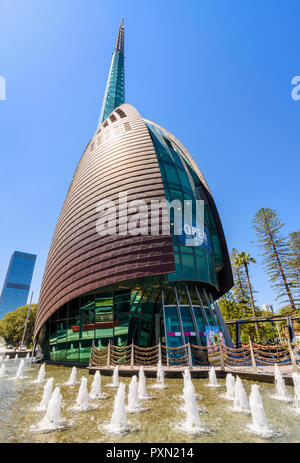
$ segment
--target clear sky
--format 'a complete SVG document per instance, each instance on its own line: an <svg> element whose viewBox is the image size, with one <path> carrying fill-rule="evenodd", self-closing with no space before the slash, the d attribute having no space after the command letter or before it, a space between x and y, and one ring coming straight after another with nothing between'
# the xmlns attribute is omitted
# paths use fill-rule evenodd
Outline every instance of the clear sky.
<svg viewBox="0 0 300 463"><path fill-rule="evenodd" d="M0 0L0 75L6 79L6 101L0 101L0 205L1 227L0 254L0 290L4 280L10 256L15 249L38 254L32 287L35 301L38 297L43 272L54 228L78 160L96 128L118 27L122 14L125 22L126 101L136 107L142 116L158 123L174 133L185 145L197 161L213 193L224 227L229 249L233 247L250 252L259 262L250 267L258 304L273 303L278 307L257 253L251 222L257 210L262 207L276 208L286 225L286 233L300 228L299 213L299 136L300 102L291 98L292 78L300 74L300 56L299 33L300 2L291 0L150 0Z"/></svg>

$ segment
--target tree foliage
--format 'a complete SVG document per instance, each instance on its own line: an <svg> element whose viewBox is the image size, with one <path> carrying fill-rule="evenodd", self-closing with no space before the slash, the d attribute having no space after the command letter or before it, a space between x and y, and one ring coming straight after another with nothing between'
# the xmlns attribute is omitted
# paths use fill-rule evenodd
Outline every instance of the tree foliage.
<svg viewBox="0 0 300 463"><path fill-rule="evenodd" d="M14 311L6 313L0 321L0 334L5 340L7 344L17 345L21 344L26 319L29 305L25 305L18 308ZM30 311L25 335L24 344L29 345L32 341L37 308L37 304L32 304Z"/></svg>
<svg viewBox="0 0 300 463"><path fill-rule="evenodd" d="M272 286L275 290L277 299L289 304L292 311L296 310L294 295L294 291L296 287L290 265L290 251L287 237L283 235L282 230L285 224L282 223L278 214L275 210L265 208L261 208L256 214L253 221L253 227L256 232L259 246L261 251L261 256Z"/></svg>
<svg viewBox="0 0 300 463"><path fill-rule="evenodd" d="M300 302L300 230L289 234L289 259L288 259L294 284L294 288L295 298L298 303Z"/></svg>
<svg viewBox="0 0 300 463"><path fill-rule="evenodd" d="M245 271L250 299L250 303L253 317L256 317L256 312L255 307L252 287L251 285L249 271L249 267L250 263L256 263L255 259L250 256L250 253L246 254L243 250L243 252L236 253L234 259L233 258L233 263L237 270L240 270L242 267ZM256 323L255 325L257 340L259 339L259 331L258 326Z"/></svg>

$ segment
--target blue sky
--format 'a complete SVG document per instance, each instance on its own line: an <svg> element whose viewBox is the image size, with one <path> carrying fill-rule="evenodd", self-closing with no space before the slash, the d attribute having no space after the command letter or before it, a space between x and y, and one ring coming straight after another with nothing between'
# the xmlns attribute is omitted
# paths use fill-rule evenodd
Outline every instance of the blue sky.
<svg viewBox="0 0 300 463"><path fill-rule="evenodd" d="M300 74L299 21L300 7L299 1L259 0L127 0L0 0L0 75L6 78L7 100L0 103L0 212L2 220L0 247L0 287L4 280L10 256L14 250L37 253L38 257L33 280L34 302L37 300L48 251L58 216L79 158L96 128L118 26L122 15L125 19L126 101L136 107L142 116L158 123L174 133L185 145L197 161L213 193L224 227L229 249L233 247L252 253L259 263L250 267L258 304L271 303L278 307L258 255L251 223L258 208L267 207L277 209L286 225L286 233L299 229L299 134L300 102L291 98L292 78Z"/></svg>

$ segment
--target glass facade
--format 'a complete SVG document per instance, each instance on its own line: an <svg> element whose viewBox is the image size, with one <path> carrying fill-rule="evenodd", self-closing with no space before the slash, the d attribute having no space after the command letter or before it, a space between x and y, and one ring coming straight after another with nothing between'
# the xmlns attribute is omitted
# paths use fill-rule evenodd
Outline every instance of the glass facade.
<svg viewBox="0 0 300 463"><path fill-rule="evenodd" d="M212 330L223 334L223 327L218 321L212 303L208 303L204 293L192 286L188 288L170 283L166 285L162 282L160 288L150 282L143 282L126 291L115 288L102 294L87 295L76 299L66 304L52 315L43 327L43 350L46 360L88 364L93 342L99 349L107 346L109 342L118 346L126 346L132 343L143 347L151 347L160 341L169 347L177 347L187 343L206 346L207 342L207 334Z"/></svg>
<svg viewBox="0 0 300 463"><path fill-rule="evenodd" d="M11 257L5 281L3 287L0 300L0 319L8 312L10 312L21 306L25 305L27 301L36 259L36 255L15 251Z"/></svg>
<svg viewBox="0 0 300 463"><path fill-rule="evenodd" d="M119 106L124 103L125 98L124 81L124 56L122 52L115 51L113 55L112 61L105 93L99 121L99 125L110 115L113 110Z"/></svg>
<svg viewBox="0 0 300 463"><path fill-rule="evenodd" d="M172 235L176 269L176 273L168 275L168 281L175 281L181 280L190 281L201 281L209 283L213 285L218 289L218 285L217 270L220 270L223 264L220 245L213 216L204 193L204 189L198 177L195 173L182 152L176 145L172 143L165 132L152 124L147 122L147 126L152 139L159 163L165 191L166 199L170 202L175 200L179 200L181 205L185 203L194 205L196 200L204 200L204 228L206 239L200 246L188 246L184 240L182 239L184 235L175 233L175 229L183 213L179 205L178 212L172 208L170 210L170 225ZM196 225L196 211L194 206L190 219L191 224ZM179 224L184 228L184 223ZM180 218L177 220L176 213Z"/></svg>

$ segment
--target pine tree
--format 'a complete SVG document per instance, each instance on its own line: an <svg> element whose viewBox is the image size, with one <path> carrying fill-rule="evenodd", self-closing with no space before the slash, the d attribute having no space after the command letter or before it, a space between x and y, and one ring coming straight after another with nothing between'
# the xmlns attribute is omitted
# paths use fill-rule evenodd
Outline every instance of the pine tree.
<svg viewBox="0 0 300 463"><path fill-rule="evenodd" d="M289 247L290 251L289 260L289 266L290 266L293 279L293 283L295 298L298 303L300 302L300 229L299 231L293 232L289 234Z"/></svg>
<svg viewBox="0 0 300 463"><path fill-rule="evenodd" d="M287 238L282 234L282 230L285 224L281 223L279 215L276 211L268 208L261 208L256 214L253 221L253 227L256 232L261 254L266 271L269 276L272 286L277 294L277 300L281 299L284 303L288 302L292 311L296 310L294 298L292 291L293 289L293 278L289 261L289 248Z"/></svg>

